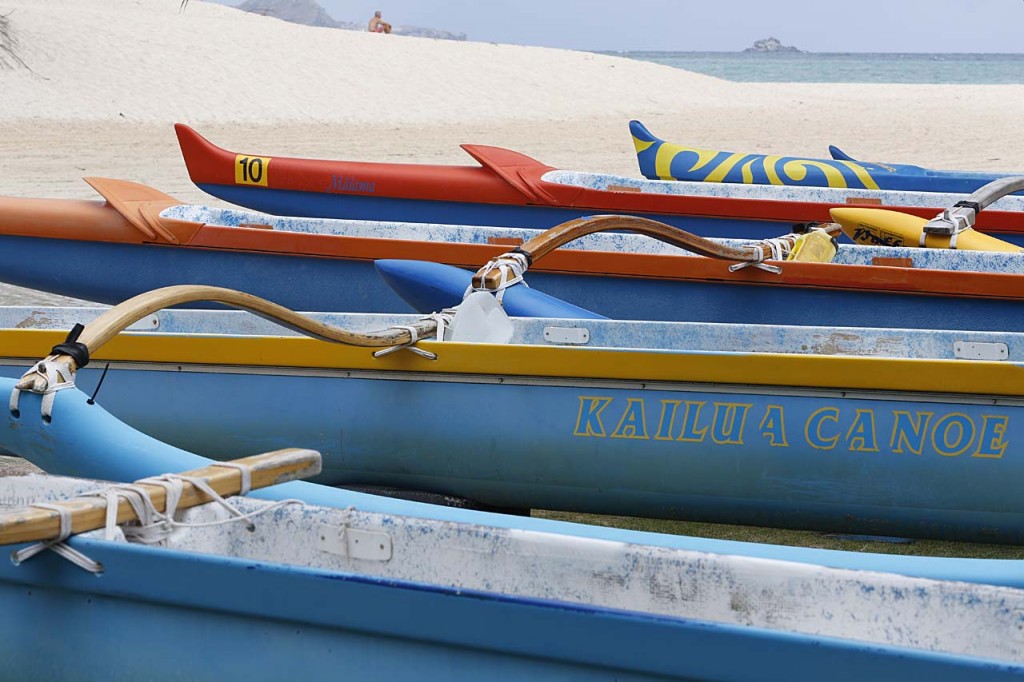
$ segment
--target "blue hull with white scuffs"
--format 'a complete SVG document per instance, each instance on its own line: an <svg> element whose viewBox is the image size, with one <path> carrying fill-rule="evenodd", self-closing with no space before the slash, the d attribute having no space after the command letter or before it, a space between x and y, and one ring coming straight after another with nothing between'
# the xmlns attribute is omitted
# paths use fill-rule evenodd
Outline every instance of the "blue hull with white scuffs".
<svg viewBox="0 0 1024 682"><path fill-rule="evenodd" d="M459 303L469 281L467 272L439 264L411 265L412 261L389 261L382 267L397 294L384 284L369 261L333 259L179 247L0 236L0 279L14 285L112 305L145 291L176 284L207 284L243 290L296 310L364 312L407 312L411 307L420 312L433 312ZM607 317L615 319L789 324L1009 331L1021 330L1021 301L904 294L874 294L853 290L739 284L709 281L668 281L630 277L582 276L533 271L526 277L535 290L519 287L508 297L512 315L578 318ZM131 263L131 267L111 267L110 263ZM49 262L60 262L60 267L40 267Z"/></svg>
<svg viewBox="0 0 1024 682"><path fill-rule="evenodd" d="M424 674L455 680L763 680L766 669L779 679L808 681L918 678L946 682L1013 679L1024 670L1019 662L929 649L926 633L886 632L887 624L869 631L889 640L924 642L912 647L857 639L866 630L849 622L850 638L738 624L732 620L710 621L387 577L351 569L345 571L105 541L95 537L74 537L69 543L105 567L99 576L87 573L46 552L21 565L0 564L0 645L6 675L21 680L78 679L278 680L286 677L421 680ZM272 500L295 498L317 505L546 533L542 551L579 549L565 536L754 556L772 556L857 568L902 567L912 574L1004 578L1020 562L886 557L660 535L476 512L378 497L302 482L293 482L253 492L250 496ZM160 443L121 424L75 389L57 394L52 423L41 421L39 396L23 395L20 414L0 426L0 440L41 463L66 472L125 480L201 466L209 461ZM895 576L842 574L846 590L891 590L892 598L943 609L938 599L963 599L963 609L978 608L968 600L980 589L987 604L1000 598L988 589L930 582L908 585L914 596L901 595L902 580ZM816 566L771 567L793 578L813 575ZM733 571L711 572L710 565L697 580L734 580ZM658 594L685 586L684 576L667 576ZM13 382L0 380L0 394L10 390ZM989 630L1002 619L986 615ZM678 610L688 611L685 592Z"/></svg>
<svg viewBox="0 0 1024 682"><path fill-rule="evenodd" d="M869 293L861 290L751 285L709 281L677 281L601 276L569 276L530 271L526 279L533 285L613 319L866 327L900 327L922 329L955 329L979 331L1019 331L1024 329L1024 301L894 293ZM381 260L375 265L382 278L414 311L428 313L458 305L474 273L445 264L403 260ZM550 317L542 303L524 294L528 289L518 284L506 290L504 306L510 315L524 317Z"/></svg>

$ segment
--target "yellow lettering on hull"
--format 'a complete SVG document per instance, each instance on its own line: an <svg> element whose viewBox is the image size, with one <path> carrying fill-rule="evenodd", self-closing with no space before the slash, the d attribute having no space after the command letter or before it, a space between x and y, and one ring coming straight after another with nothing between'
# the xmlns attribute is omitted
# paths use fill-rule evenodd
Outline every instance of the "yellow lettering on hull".
<svg viewBox="0 0 1024 682"><path fill-rule="evenodd" d="M860 453L884 453L907 456L937 455L944 458L1002 459L1008 448L1009 415L971 414L956 411L914 410L824 405L807 414L804 409L772 403L757 406L753 403L696 400L660 399L655 402L639 397L579 396L573 436L705 444L724 447L742 446L750 442L748 436L771 447L807 446L815 450ZM795 410L804 438L790 441L786 424Z"/></svg>

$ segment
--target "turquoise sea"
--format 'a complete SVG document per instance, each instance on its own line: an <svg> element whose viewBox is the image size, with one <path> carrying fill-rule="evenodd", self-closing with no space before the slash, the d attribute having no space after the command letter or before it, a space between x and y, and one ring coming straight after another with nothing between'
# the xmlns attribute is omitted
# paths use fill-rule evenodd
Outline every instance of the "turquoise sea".
<svg viewBox="0 0 1024 682"><path fill-rule="evenodd" d="M906 83L949 84L1024 84L1024 54L819 53L667 52L628 51L603 53L663 64L732 81L745 82Z"/></svg>

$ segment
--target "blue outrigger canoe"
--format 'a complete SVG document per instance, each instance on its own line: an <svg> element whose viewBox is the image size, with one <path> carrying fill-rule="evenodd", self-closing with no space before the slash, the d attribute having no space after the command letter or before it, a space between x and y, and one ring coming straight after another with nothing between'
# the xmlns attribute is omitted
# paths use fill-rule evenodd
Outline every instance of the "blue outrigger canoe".
<svg viewBox="0 0 1024 682"><path fill-rule="evenodd" d="M178 284L206 284L246 290L296 310L401 313L413 308L426 313L459 303L469 276L455 267L475 269L540 232L532 229L286 218L252 212L181 204L160 192L136 183L93 180L108 203L58 200L0 199L0 281L109 305L151 289ZM584 237L530 265L528 282L565 303L549 302L543 310L509 307L512 314L650 320L986 330L1018 330L1024 295L1024 255L842 244L832 263L785 262L777 274L753 268L732 271L735 262L695 256L672 245L637 234L603 233ZM378 260L433 260L437 265L388 269L389 280L402 297L382 285L374 266ZM728 239L719 243L743 248L754 243Z"/></svg>
<svg viewBox="0 0 1024 682"><path fill-rule="evenodd" d="M1009 333L516 318L492 341L427 341L380 356L367 348L286 335L264 320L236 312L180 310L147 314L134 328L151 331L121 335L97 351L76 381L120 419L164 441L213 457L233 457L294 445L324 453L323 483L384 486L463 497L499 508L540 508L890 535L1024 542L1024 507L1016 485L1024 469L1017 445L1024 437L1023 334ZM86 322L100 311L82 309L4 309L0 343L5 350L1 374L18 377L75 322ZM333 315L315 318L351 330L388 330L383 345L407 343L411 324L423 339L433 321L411 316Z"/></svg>
<svg viewBox="0 0 1024 682"><path fill-rule="evenodd" d="M19 563L0 562L0 650L6 675L20 680L207 679L281 680L299 679L482 680L847 680L917 678L947 682L1012 679L1024 673L1024 645L1007 634L1023 627L1024 593L1019 589L854 570L724 553L725 548L744 550L742 543L719 543L718 554L684 547L694 540L438 507L294 481L255 491L247 498L229 498L237 512L253 516L252 527L230 520L223 509L208 504L178 512L176 530L157 545L140 544L97 529L65 541L97 575L46 552ZM23 420L15 439L58 469L91 469L115 478L210 463L126 429L72 388L57 395L53 423L38 420L39 396L25 396ZM44 476L0 480L0 505L50 504L110 487L100 482ZM305 501L272 510L272 502L286 499ZM12 442L9 424L2 440Z"/></svg>
<svg viewBox="0 0 1024 682"><path fill-rule="evenodd" d="M929 169L913 165L857 161L834 146L829 147L832 159L815 159L769 154L746 154L690 147L665 141L655 136L638 120L629 123L641 175L649 179L751 185L814 187L876 191L956 193L968 194L997 179L1010 177L1015 174Z"/></svg>

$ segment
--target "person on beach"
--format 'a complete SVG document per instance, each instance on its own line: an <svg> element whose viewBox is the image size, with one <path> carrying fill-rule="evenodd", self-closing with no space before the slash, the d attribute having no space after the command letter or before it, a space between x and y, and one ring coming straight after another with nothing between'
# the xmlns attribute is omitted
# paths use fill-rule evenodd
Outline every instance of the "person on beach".
<svg viewBox="0 0 1024 682"><path fill-rule="evenodd" d="M392 27L390 23L383 21L381 11L377 10L374 15L370 20L368 26L368 30L371 32L384 33L388 34L391 33Z"/></svg>

